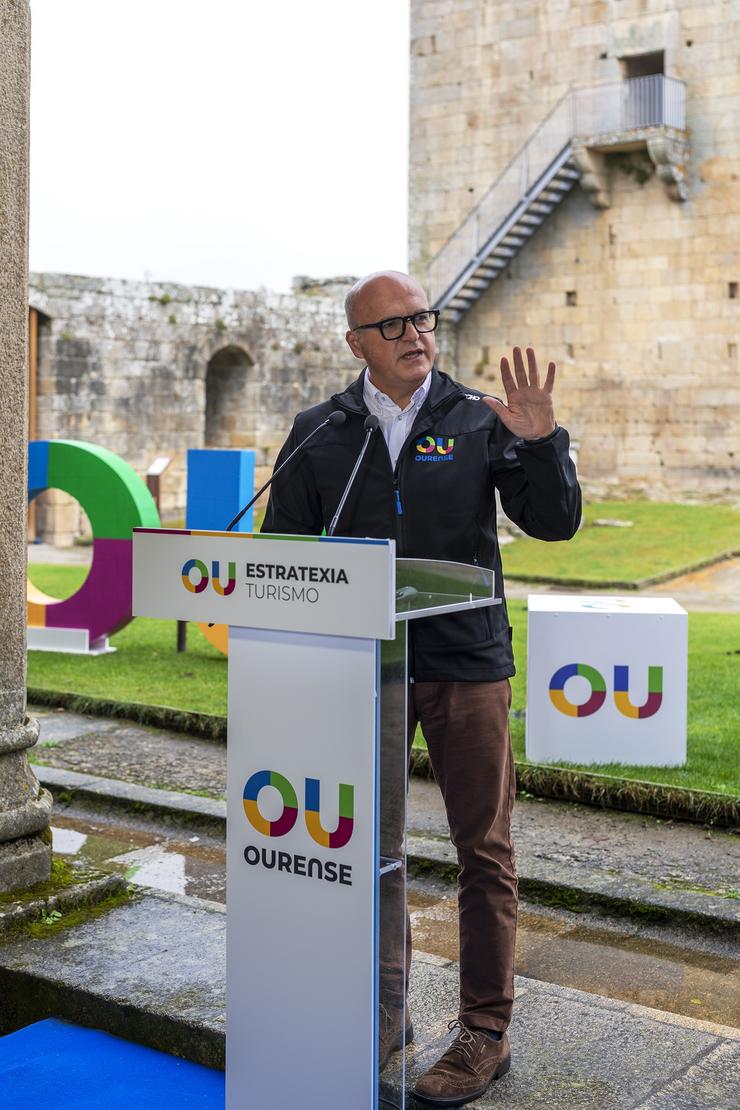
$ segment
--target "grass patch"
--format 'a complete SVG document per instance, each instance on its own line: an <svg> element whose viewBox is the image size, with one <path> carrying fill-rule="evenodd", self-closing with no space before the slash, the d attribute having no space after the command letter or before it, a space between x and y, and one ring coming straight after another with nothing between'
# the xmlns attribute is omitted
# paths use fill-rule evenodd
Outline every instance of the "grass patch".
<svg viewBox="0 0 740 1110"><path fill-rule="evenodd" d="M139 617L111 640L120 651L111 655L88 658L57 653L29 652L28 686L65 691L112 700L171 706L194 712L223 715L227 712L227 659L209 645L194 626L189 627L187 653L177 654L175 623ZM591 765L557 764L588 771L686 788L740 795L740 763L737 758L737 692L740 687L740 615L696 612L689 615L689 653L688 762L684 768L639 767L615 764ZM526 601L510 601L509 608L519 669L513 685L512 735L516 760L524 763L524 722L522 714L526 703ZM41 589L54 596L54 589L69 593L73 579L85 568L36 565L34 577Z"/></svg>
<svg viewBox="0 0 740 1110"><path fill-rule="evenodd" d="M24 929L27 934L36 939L47 939L63 931L96 919L116 908L136 900L136 894L123 887L111 893L103 900L90 904L66 910L53 910L37 921L25 924Z"/></svg>
<svg viewBox="0 0 740 1110"><path fill-rule="evenodd" d="M188 649L183 653L176 652L176 622L137 618L110 639L118 652L93 658L52 652L28 652L28 685L121 701L146 703L223 716L227 708L227 659L208 643L193 623L188 626ZM85 579L86 567L36 564L32 568L34 584L52 597L67 597Z"/></svg>
<svg viewBox="0 0 740 1110"><path fill-rule="evenodd" d="M585 506L583 527L572 541L551 543L524 537L504 546L501 551L505 577L601 585L637 583L645 579L670 577L687 569L716 560L729 553L740 551L740 513L724 505L689 505L633 501L620 502L599 502ZM629 520L633 527L598 527L593 522L598 519Z"/></svg>

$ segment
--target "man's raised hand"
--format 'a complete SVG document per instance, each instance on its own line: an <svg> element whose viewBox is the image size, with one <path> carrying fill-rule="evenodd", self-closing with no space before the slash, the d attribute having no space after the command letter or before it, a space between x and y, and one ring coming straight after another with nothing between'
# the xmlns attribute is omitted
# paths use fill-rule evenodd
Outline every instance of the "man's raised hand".
<svg viewBox="0 0 740 1110"><path fill-rule="evenodd" d="M513 351L514 375L506 357L501 358L501 376L506 395L506 404L493 397L483 397L484 402L498 415L502 422L514 435L525 440L532 440L545 437L555 430L556 426L552 402L552 392L556 369L555 362L549 362L544 385L540 385L539 375L534 349L526 348L529 377L525 368L521 348L516 346Z"/></svg>

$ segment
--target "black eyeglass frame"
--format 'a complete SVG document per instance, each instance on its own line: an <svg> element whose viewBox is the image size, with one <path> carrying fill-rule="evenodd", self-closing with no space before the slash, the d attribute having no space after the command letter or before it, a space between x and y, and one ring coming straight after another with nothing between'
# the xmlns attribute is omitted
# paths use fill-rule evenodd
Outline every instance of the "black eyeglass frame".
<svg viewBox="0 0 740 1110"><path fill-rule="evenodd" d="M436 331L439 322L440 310L434 309L426 309L404 316L395 316L373 323L358 326L352 329L353 332L369 329L378 329L385 341L394 341L405 336L407 323L412 323L418 334L427 334ZM400 319L404 326L400 335L391 337L385 335L383 330L384 326ZM434 326L423 331L418 328L415 321L418 316L434 316Z"/></svg>

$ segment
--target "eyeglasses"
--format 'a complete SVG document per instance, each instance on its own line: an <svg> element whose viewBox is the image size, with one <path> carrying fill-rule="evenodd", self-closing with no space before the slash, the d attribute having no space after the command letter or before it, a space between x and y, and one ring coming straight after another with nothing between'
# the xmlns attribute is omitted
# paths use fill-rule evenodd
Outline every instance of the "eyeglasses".
<svg viewBox="0 0 740 1110"><path fill-rule="evenodd" d="M367 329L378 329L385 340L397 340L404 336L408 322L412 323L418 334L432 332L437 329L440 311L436 310L426 310L405 316L399 316L388 318L378 322L358 326L352 329L355 332Z"/></svg>

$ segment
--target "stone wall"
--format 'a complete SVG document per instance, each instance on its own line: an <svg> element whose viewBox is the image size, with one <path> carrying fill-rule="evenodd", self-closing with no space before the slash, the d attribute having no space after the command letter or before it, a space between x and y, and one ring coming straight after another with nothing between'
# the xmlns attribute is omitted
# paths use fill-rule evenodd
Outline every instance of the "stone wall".
<svg viewBox="0 0 740 1110"><path fill-rule="evenodd" d="M556 412L580 443L580 468L591 493L644 491L648 496L737 496L740 401L740 128L740 5L721 0L412 0L411 83L410 248L412 269L422 280L429 260L569 88L621 80L626 58L664 50L666 74L686 81L690 159L686 168L688 200L672 201L644 150L606 154L605 171L610 207L599 211L577 187L546 221L505 272L445 337L446 363L472 384L500 392L498 360L514 343L530 345L559 364Z"/></svg>
<svg viewBox="0 0 740 1110"><path fill-rule="evenodd" d="M184 516L186 450L206 446L256 449L258 482L264 481L296 413L348 384L359 370L344 340L343 295L353 278L326 289L302 278L301 292L283 295L55 274L35 274L31 276L30 305L40 313L37 380L37 438L81 438L117 452L142 475L156 456L167 455L174 460L162 479L162 516L172 520ZM51 542L68 543L85 528L78 505L57 490L43 496L37 516L40 535Z"/></svg>

